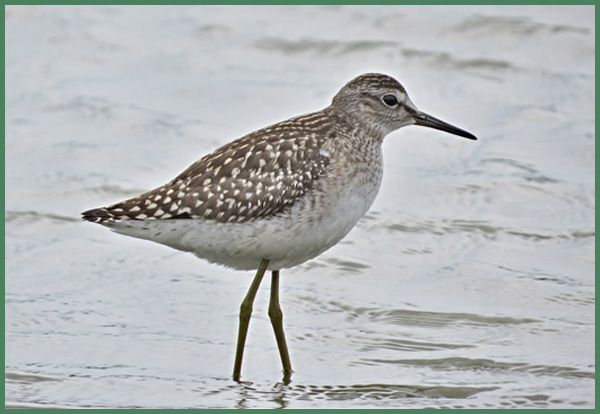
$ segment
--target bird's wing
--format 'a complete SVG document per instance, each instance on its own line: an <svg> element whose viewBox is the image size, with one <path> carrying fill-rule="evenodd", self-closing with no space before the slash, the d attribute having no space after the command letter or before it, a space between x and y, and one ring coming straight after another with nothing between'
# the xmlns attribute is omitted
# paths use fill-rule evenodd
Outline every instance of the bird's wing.
<svg viewBox="0 0 600 414"><path fill-rule="evenodd" d="M182 219L203 219L226 223L240 223L279 214L288 208L313 187L316 181L326 173L330 160L329 154L322 150L323 137L315 134L315 130L299 122L297 118L257 131L225 145L193 164L169 183L139 196L108 207L83 212L84 219L95 222L107 222L129 219L137 220Z"/></svg>

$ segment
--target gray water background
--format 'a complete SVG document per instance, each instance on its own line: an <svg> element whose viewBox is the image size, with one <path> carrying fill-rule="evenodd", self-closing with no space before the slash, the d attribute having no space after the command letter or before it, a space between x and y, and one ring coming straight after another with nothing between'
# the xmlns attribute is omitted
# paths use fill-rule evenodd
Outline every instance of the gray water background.
<svg viewBox="0 0 600 414"><path fill-rule="evenodd" d="M593 408L595 404L595 110L595 11L593 6L6 6L5 390L7 407L288 408ZM381 192L370 212L340 244L313 261L282 273L281 299L294 372L290 386L279 383L281 366L267 314L268 283L259 291L247 343L241 385L231 380L240 303L253 273L232 271L150 242L126 238L78 218L81 210L108 205L163 184L206 153L257 128L327 106L340 87L355 76L375 70L399 78L419 108L478 135L477 142L414 126L392 133L384 142L385 172Z"/></svg>

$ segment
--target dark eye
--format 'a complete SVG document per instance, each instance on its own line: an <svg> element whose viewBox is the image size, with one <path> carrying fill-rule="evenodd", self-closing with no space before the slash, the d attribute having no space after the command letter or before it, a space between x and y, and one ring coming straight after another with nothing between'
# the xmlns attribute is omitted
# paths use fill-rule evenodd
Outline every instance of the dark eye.
<svg viewBox="0 0 600 414"><path fill-rule="evenodd" d="M390 94L384 95L382 99L387 106L392 107L396 106L398 104L398 100L397 99L394 95Z"/></svg>

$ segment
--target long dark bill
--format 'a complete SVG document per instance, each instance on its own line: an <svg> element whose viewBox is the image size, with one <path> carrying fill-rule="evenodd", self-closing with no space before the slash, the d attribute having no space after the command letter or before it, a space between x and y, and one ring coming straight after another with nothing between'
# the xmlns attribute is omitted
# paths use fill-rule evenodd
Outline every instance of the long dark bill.
<svg viewBox="0 0 600 414"><path fill-rule="evenodd" d="M458 128L428 114L421 112L414 116L415 124L421 126L437 129L443 131L466 138L473 140L477 140L477 138L472 134L462 129Z"/></svg>

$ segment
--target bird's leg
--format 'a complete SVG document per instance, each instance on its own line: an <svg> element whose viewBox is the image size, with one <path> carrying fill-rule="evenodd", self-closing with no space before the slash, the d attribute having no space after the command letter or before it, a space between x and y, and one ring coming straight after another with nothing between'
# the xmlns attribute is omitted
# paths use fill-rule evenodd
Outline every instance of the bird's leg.
<svg viewBox="0 0 600 414"><path fill-rule="evenodd" d="M272 279L270 299L270 303L268 313L273 327L277 342L282 363L284 376L282 381L287 385L290 381L292 369L286 341L283 326L283 317L279 302L279 271L272 271Z"/></svg>
<svg viewBox="0 0 600 414"><path fill-rule="evenodd" d="M240 320L235 361L234 367L233 378L234 381L239 382L244 348L255 297L263 277L269 263L269 259L263 259L261 262L256 274L248 291L240 307Z"/></svg>

